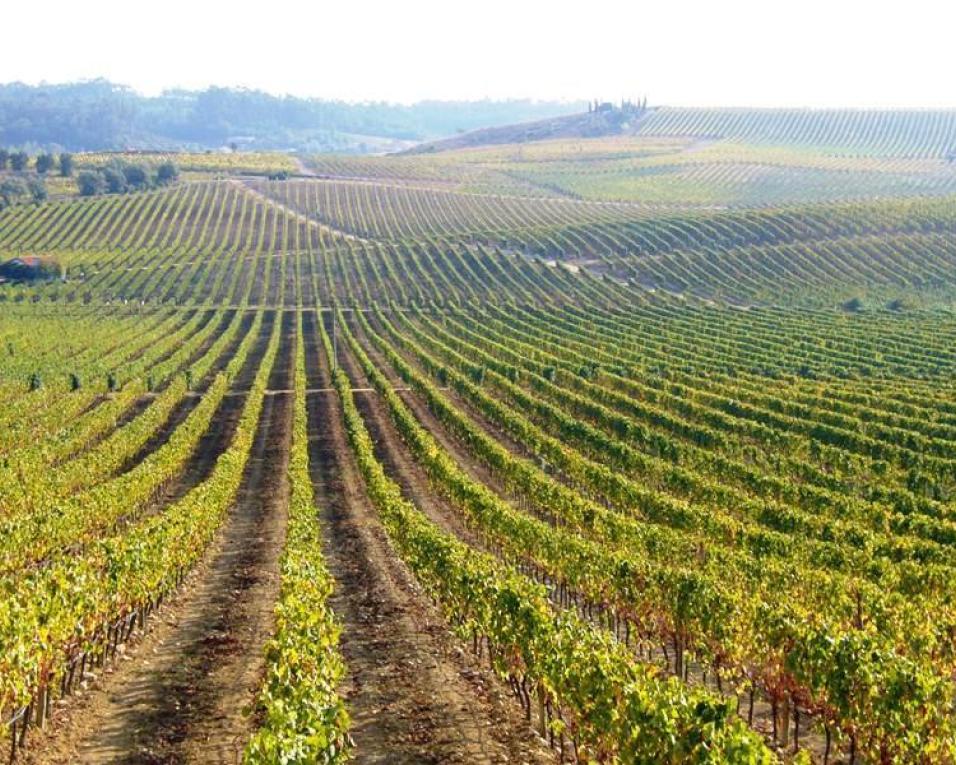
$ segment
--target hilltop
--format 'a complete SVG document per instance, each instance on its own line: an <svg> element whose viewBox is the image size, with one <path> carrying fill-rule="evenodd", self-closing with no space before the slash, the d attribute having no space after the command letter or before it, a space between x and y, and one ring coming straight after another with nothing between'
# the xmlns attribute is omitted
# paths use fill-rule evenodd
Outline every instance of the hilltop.
<svg viewBox="0 0 956 765"><path fill-rule="evenodd" d="M756 145L812 148L843 156L876 156L913 157L956 160L956 110L904 109L889 110L865 109L761 108L734 107L704 108L635 105L624 102L619 108L609 103L591 104L586 112L473 130L452 137L423 142L401 153L420 154L484 146L567 138L589 138L629 135L651 138L689 139L697 141L724 141Z"/></svg>
<svg viewBox="0 0 956 765"><path fill-rule="evenodd" d="M625 102L619 108L609 103L591 104L587 112L572 114L520 123L478 129L447 138L425 142L401 152L405 154L420 154L461 149L480 146L519 143L562 138L595 138L630 133L654 110L644 105L636 105Z"/></svg>

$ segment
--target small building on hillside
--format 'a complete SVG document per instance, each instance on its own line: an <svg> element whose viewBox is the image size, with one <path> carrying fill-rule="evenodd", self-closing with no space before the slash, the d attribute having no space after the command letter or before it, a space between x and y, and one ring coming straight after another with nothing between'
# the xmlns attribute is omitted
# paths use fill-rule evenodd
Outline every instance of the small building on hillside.
<svg viewBox="0 0 956 765"><path fill-rule="evenodd" d="M55 259L48 257L32 255L23 255L11 259L0 264L0 279L7 281L30 281L59 278L61 274L61 267Z"/></svg>

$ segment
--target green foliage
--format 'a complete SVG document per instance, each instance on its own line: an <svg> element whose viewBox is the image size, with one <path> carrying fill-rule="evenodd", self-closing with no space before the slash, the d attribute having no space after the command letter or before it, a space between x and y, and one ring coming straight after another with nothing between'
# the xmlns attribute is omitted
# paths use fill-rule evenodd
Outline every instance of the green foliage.
<svg viewBox="0 0 956 765"><path fill-rule="evenodd" d="M858 313L864 310L865 304L862 297L857 296L850 299L843 303L842 308L846 311L852 313Z"/></svg>
<svg viewBox="0 0 956 765"><path fill-rule="evenodd" d="M29 155L23 151L17 151L10 154L10 168L15 172L24 172L27 168L29 160Z"/></svg>
<svg viewBox="0 0 956 765"><path fill-rule="evenodd" d="M5 178L0 181L0 209L15 204L30 192L26 183L21 178Z"/></svg>
<svg viewBox="0 0 956 765"><path fill-rule="evenodd" d="M124 448L94 450L54 475L32 476L33 480L77 480L95 470L94 485L48 509L5 516L4 543L0 548L0 573L8 593L0 610L0 629L6 637L0 676L0 709L8 711L33 700L42 683L57 683L70 658L93 646L88 636L77 642L76 624L89 625L95 631L175 590L183 573L200 560L234 502L250 451L262 408L267 379L278 348L280 321L276 323L244 404L231 444L217 461L211 477L162 512L118 529L113 526L122 516L139 511L164 483L181 473L249 353L261 322L261 312L222 374L216 375L200 402L162 448L115 480L107 480L163 423L185 389L181 382L165 388L162 404L103 442L118 448L117 439L125 442ZM133 398L142 390L129 385ZM108 421L118 412L103 411ZM200 362L208 372L213 362ZM42 559L43 566L29 565Z"/></svg>
<svg viewBox="0 0 956 765"><path fill-rule="evenodd" d="M289 527L280 566L281 586L277 604L275 633L265 647L266 677L258 699L258 708L262 722L249 741L245 753L245 762L266 765L277 763L342 763L349 759L350 740L347 735L349 719L344 702L338 695L337 688L345 675L345 667L337 647L339 630L327 601L335 583L322 562L322 530L317 517L309 467L304 350L301 321L297 343L292 441L288 470L291 489L289 504Z"/></svg>
<svg viewBox="0 0 956 765"><path fill-rule="evenodd" d="M44 175L53 169L56 160L53 154L49 153L41 153L36 156L35 163L36 172L40 175Z"/></svg>
<svg viewBox="0 0 956 765"><path fill-rule="evenodd" d="M891 311L898 312L912 311L920 307L919 305L913 296L903 296L894 298L887 303L887 309Z"/></svg>
<svg viewBox="0 0 956 765"><path fill-rule="evenodd" d="M119 166L108 166L101 170L106 193L117 194L125 192L128 188L125 171L123 167Z"/></svg>
<svg viewBox="0 0 956 765"><path fill-rule="evenodd" d="M255 146L312 151L362 149L357 140L346 140L345 133L393 139L420 139L450 135L460 128L470 129L546 118L584 110L584 103L520 100L467 102L428 101L410 105L375 102L360 103L279 96L244 88L212 87L202 91L177 90L151 97L143 96L129 88L103 80L62 84L30 86L18 83L0 85L0 144L9 146L30 145L58 145L70 150L122 150L128 148L132 135L153 136L165 145L176 143L218 149L237 136L249 136ZM365 150L375 150L374 141Z"/></svg>
<svg viewBox="0 0 956 765"><path fill-rule="evenodd" d="M127 188L136 190L146 188L149 184L149 176L146 168L140 165L132 164L126 164L122 166L122 171L125 182Z"/></svg>
<svg viewBox="0 0 956 765"><path fill-rule="evenodd" d="M64 152L59 155L59 172L62 177L72 177L74 170L74 159L72 154Z"/></svg>
<svg viewBox="0 0 956 765"><path fill-rule="evenodd" d="M106 190L106 182L102 172L95 171L82 171L77 178L77 183L79 190L81 196L93 196L102 193Z"/></svg>
<svg viewBox="0 0 956 765"><path fill-rule="evenodd" d="M164 162L158 166L156 173L156 180L158 184L163 185L168 184L174 181L178 178L178 170L173 162Z"/></svg>
<svg viewBox="0 0 956 765"><path fill-rule="evenodd" d="M347 376L339 369L334 379L343 405L346 429L369 492L380 513L388 533L417 577L455 623L461 636L486 640L494 649L496 671L504 677L539 694L562 713L562 720L551 719L552 730L569 730L579 750L598 760L642 763L715 762L771 763L773 757L756 735L744 728L729 703L702 691L692 690L675 680L662 680L633 659L630 651L568 612L555 616L547 602L543 589L512 569L442 533L404 498L375 457L371 439L355 406ZM384 378L360 348L342 320L344 335L367 375L389 405L400 431L450 497L464 504L479 502L489 511L496 503L488 490L475 485L416 423Z"/></svg>
<svg viewBox="0 0 956 765"><path fill-rule="evenodd" d="M39 204L47 200L48 196L48 192L45 184L42 178L29 178L27 181L27 186L32 202L36 204Z"/></svg>
<svg viewBox="0 0 956 765"><path fill-rule="evenodd" d="M77 180L81 196L91 196L102 193L117 194L147 189L159 185L165 185L175 180L178 176L178 170L174 163L168 161L160 164L157 168L155 175L151 174L148 166L142 163L127 162L117 159L99 168L86 170L80 173Z"/></svg>

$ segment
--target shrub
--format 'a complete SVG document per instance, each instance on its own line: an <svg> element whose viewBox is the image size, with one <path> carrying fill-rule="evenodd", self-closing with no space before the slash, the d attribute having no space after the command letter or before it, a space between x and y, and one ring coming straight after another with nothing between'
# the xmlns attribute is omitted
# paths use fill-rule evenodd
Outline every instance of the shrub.
<svg viewBox="0 0 956 765"><path fill-rule="evenodd" d="M167 161L158 166L156 174L156 180L158 184L167 184L175 181L178 177L178 170L176 166L173 162Z"/></svg>
<svg viewBox="0 0 956 765"><path fill-rule="evenodd" d="M35 164L36 172L42 175L47 173L54 167L55 161L54 155L47 153L40 153L35 160Z"/></svg>
<svg viewBox="0 0 956 765"><path fill-rule="evenodd" d="M92 196L103 192L106 186L103 174L97 171L84 171L79 174L77 181L81 196Z"/></svg>
<svg viewBox="0 0 956 765"><path fill-rule="evenodd" d="M74 162L72 154L66 153L61 153L59 156L59 172L62 177L69 177L73 175Z"/></svg>

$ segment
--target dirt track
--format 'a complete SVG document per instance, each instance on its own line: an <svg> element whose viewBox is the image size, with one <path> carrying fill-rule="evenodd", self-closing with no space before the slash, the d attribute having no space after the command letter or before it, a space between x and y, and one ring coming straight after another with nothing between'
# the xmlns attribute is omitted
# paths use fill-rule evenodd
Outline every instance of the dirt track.
<svg viewBox="0 0 956 765"><path fill-rule="evenodd" d="M393 550L365 494L345 436L336 394L321 391L308 397L313 478L327 531L325 557L338 585L331 604L343 627L341 644L349 675L343 691L351 716L357 763L554 763L554 755L533 734L502 684L465 652ZM306 329L309 387L328 388L329 378L326 363L318 357L313 315L309 315Z"/></svg>
<svg viewBox="0 0 956 765"><path fill-rule="evenodd" d="M263 671L262 646L272 629L272 611L278 590L278 559L285 533L287 493L286 472L292 397L286 392L267 396L239 500L216 543L176 597L158 612L147 635L129 646L114 666L95 679L94 687L57 710L51 733L38 735L25 760L34 763L237 763L253 722L249 714ZM305 314L308 387L320 390L307 396L312 476L326 531L324 554L337 585L331 604L343 628L341 647L349 672L341 690L350 711L357 763L554 763L556 755L534 734L507 688L463 646L395 553L368 499L345 436L339 400L330 389L328 362L320 356L315 314ZM424 482L373 394L359 394L361 407L378 439L384 464L429 514L450 530L463 533ZM292 388L293 313L274 315L285 322L281 352L268 382L273 391ZM237 394L224 399L224 417L206 438L204 455L224 450L245 397ZM180 482L187 487L207 475L214 460L197 459ZM256 368L252 363L240 375L233 389L247 391ZM181 490L166 496L170 502ZM355 374L354 359L347 366Z"/></svg>
<svg viewBox="0 0 956 765"><path fill-rule="evenodd" d="M247 739L252 722L249 712L259 686L264 665L262 646L272 631L274 605L278 590L278 557L284 542L288 488L286 474L291 416L291 396L281 394L266 397L250 459L241 484L239 498L213 548L185 584L179 596L158 614L151 632L111 668L82 699L71 699L57 715L52 735L32 749L27 761L48 763L235 763ZM291 384L293 337L286 332L269 382L283 388ZM247 390L256 369L253 363L239 375L234 390ZM236 394L223 402L238 410L246 397ZM207 460L203 459L196 470L205 472Z"/></svg>

